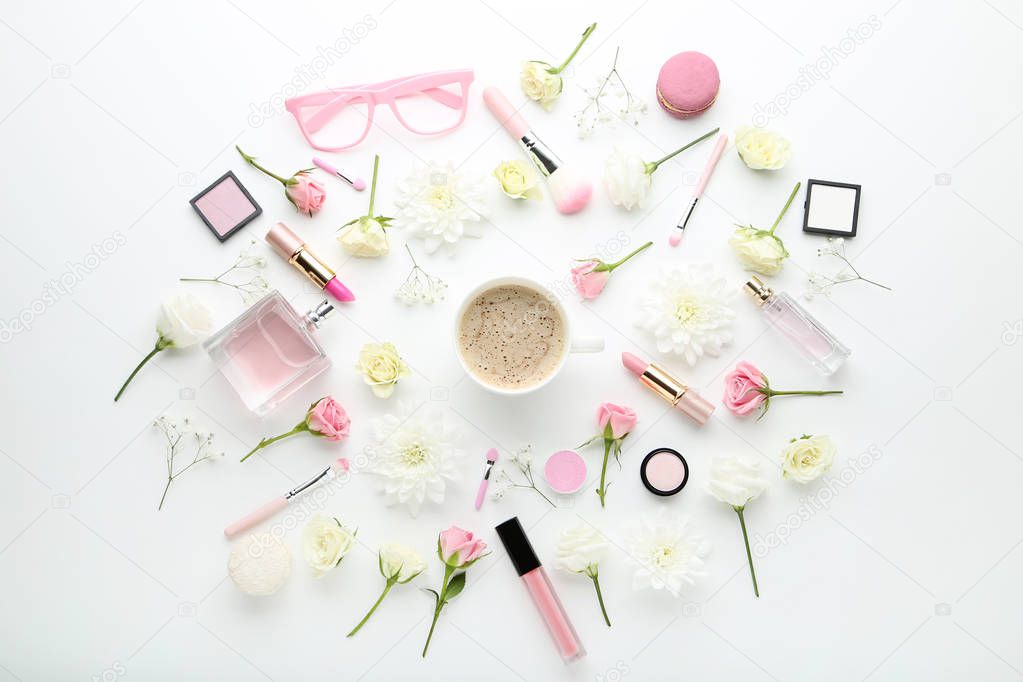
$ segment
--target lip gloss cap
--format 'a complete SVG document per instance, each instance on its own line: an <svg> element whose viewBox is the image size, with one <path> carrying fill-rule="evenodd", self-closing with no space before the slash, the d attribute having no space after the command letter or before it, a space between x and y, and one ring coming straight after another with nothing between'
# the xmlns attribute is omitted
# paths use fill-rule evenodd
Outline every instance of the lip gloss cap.
<svg viewBox="0 0 1023 682"><path fill-rule="evenodd" d="M715 408L715 406L691 389L685 392L680 398L677 404L677 408L701 425L705 424L709 419Z"/></svg>
<svg viewBox="0 0 1023 682"><path fill-rule="evenodd" d="M522 576L542 566L517 517L513 517L496 526L495 529L503 545L519 576Z"/></svg>
<svg viewBox="0 0 1023 682"><path fill-rule="evenodd" d="M266 235L265 239L279 255L286 259L290 259L293 255L303 248L304 244L303 240L282 222L278 222L275 226L270 229Z"/></svg>

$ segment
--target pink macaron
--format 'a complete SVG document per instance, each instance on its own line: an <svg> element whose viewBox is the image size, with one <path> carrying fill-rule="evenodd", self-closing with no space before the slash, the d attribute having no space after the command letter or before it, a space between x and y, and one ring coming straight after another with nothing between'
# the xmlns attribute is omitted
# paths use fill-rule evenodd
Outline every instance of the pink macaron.
<svg viewBox="0 0 1023 682"><path fill-rule="evenodd" d="M675 55L666 61L659 73L656 88L657 99L661 107L671 115L680 118L687 118L697 115L712 106L716 99L720 85L720 76L714 61L702 53L694 51L687 51Z"/></svg>

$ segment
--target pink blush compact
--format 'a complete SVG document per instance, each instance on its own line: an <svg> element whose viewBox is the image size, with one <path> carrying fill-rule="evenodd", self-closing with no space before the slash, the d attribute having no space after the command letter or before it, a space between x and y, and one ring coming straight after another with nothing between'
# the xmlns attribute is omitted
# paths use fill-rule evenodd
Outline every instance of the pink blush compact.
<svg viewBox="0 0 1023 682"><path fill-rule="evenodd" d="M190 201L193 208L211 231L222 242L261 214L262 210L233 173L229 171L222 176Z"/></svg>
<svg viewBox="0 0 1023 682"><path fill-rule="evenodd" d="M679 452L669 448L659 448L650 452L644 459L640 468L640 474L643 484L650 492L660 496L669 496L677 494L685 487L688 479L689 471L687 462Z"/></svg>
<svg viewBox="0 0 1023 682"><path fill-rule="evenodd" d="M579 491L585 482L587 471L586 463L579 454L571 450L562 450L555 453L549 457L544 467L544 476L549 486L556 492L562 494L573 494Z"/></svg>

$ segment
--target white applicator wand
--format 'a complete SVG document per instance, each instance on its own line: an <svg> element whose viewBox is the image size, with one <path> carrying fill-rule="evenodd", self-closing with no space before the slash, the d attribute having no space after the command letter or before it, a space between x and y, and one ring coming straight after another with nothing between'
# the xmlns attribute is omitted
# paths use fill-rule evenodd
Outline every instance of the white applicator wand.
<svg viewBox="0 0 1023 682"><path fill-rule="evenodd" d="M230 538L252 527L283 510L289 504L292 499L318 483L325 478L332 479L349 471L349 461L344 458L339 458L323 471L279 497L275 498L254 511L231 524L224 529L224 535Z"/></svg>
<svg viewBox="0 0 1023 682"><path fill-rule="evenodd" d="M491 113L497 118L512 137L518 141L539 170L547 178L550 191L558 211L565 214L575 213L583 209L589 201L593 192L593 185L569 167L565 167L547 146L543 144L503 94L496 87L487 87L483 93L483 98Z"/></svg>
<svg viewBox="0 0 1023 682"><path fill-rule="evenodd" d="M707 162L684 215L677 224L669 239L670 246L675 247L680 243L685 229L704 190L724 150L728 140L727 135L722 134L718 139L714 148Z"/></svg>

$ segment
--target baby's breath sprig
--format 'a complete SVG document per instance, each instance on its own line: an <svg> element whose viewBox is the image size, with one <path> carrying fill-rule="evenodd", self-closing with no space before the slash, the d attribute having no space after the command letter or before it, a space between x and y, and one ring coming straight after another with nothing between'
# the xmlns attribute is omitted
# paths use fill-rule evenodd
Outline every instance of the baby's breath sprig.
<svg viewBox="0 0 1023 682"><path fill-rule="evenodd" d="M539 495L553 507L558 506L536 486L532 469L532 444L527 444L512 455L509 460L523 476L525 482L519 482L512 478L503 467L498 470L492 495L496 499L501 499L510 489L519 488L531 489Z"/></svg>
<svg viewBox="0 0 1023 682"><path fill-rule="evenodd" d="M257 272L267 265L266 257L252 253L256 246L256 240L251 240L249 246L240 252L233 265L215 277L207 278L179 278L180 282L202 282L218 284L230 287L236 290L246 304L252 303L269 291L269 283ZM241 282L234 276L238 273L242 273L250 278Z"/></svg>
<svg viewBox="0 0 1023 682"><path fill-rule="evenodd" d="M161 415L152 424L162 432L166 440L165 450L166 470L167 480L158 507L161 511L172 482L196 464L203 461L223 456L223 451L213 451L214 434L193 430L190 419L186 417L179 423L166 415ZM185 447L186 443L192 441L196 447L191 461L180 469L175 470L175 460Z"/></svg>
<svg viewBox="0 0 1023 682"><path fill-rule="evenodd" d="M611 70L602 78L597 78L593 87L584 89L588 97L586 107L574 114L577 124L579 138L589 137L601 124L613 128L619 119L636 127L639 123L639 114L645 114L647 110L646 103L631 93L617 69L620 48L617 48Z"/></svg>
<svg viewBox="0 0 1023 682"><path fill-rule="evenodd" d="M845 265L836 275L828 276L816 271L810 271L808 278L808 288L803 297L810 300L819 295L830 296L832 288L840 284L861 281L878 287L888 291L892 291L891 287L863 276L845 255L845 238L833 238L829 237L827 245L817 250L818 258L836 257Z"/></svg>
<svg viewBox="0 0 1023 682"><path fill-rule="evenodd" d="M447 286L445 281L426 272L417 262L407 244L405 246L413 265L412 269L400 287L396 290L395 295L398 300L408 305L413 305L419 302L430 304L444 299Z"/></svg>

